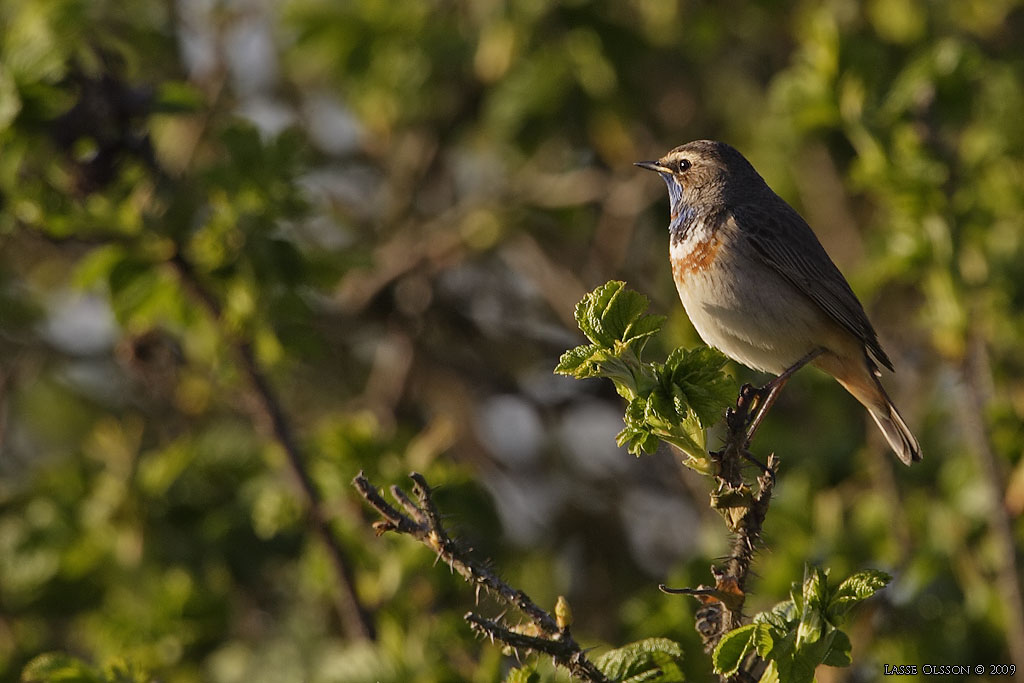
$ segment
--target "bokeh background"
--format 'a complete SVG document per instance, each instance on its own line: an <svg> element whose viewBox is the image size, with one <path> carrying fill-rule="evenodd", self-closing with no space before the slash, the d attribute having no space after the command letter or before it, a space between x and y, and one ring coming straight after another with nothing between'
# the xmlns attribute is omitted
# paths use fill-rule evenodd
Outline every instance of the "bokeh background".
<svg viewBox="0 0 1024 683"><path fill-rule="evenodd" d="M667 260L667 199L660 179L631 165L694 138L722 138L744 151L773 187L805 215L868 309L897 371L883 380L923 444L925 462L906 470L890 454L864 412L833 380L807 369L789 385L757 439L760 453L777 452L783 464L747 608L755 612L785 598L808 561L828 566L837 580L862 567L885 569L897 578L851 625L854 667L819 671L819 681L877 680L884 664L1012 663L1024 668L1024 617L1018 564L1024 506L1024 191L1024 4L1017 0L586 1L501 0L1 0L0 5L0 680L13 682L33 655L62 650L100 667L119 657L167 682L362 681L499 681L514 660L471 635L460 616L474 605L473 592L407 537L376 537L349 481L362 469L377 486L400 484L416 469L435 485L449 525L507 578L550 609L560 593L574 606L577 639L600 649L652 635L682 642L689 681L711 680L687 598L661 595L655 586L704 584L729 540L707 503L708 487L667 451L635 459L613 445L623 406L608 383L554 377L558 355L582 340L571 316L584 292L615 277L647 295L669 324L649 348L652 357L700 343L677 301ZM360 638L339 614L339 578L290 467L282 423L323 498L321 510L349 561L352 584L375 629L374 639ZM731 365L738 383L766 379Z"/></svg>

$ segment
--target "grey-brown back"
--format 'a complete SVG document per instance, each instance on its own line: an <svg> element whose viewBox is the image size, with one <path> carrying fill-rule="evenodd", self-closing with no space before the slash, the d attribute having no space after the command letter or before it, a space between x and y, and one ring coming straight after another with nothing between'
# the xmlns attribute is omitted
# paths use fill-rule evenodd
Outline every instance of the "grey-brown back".
<svg viewBox="0 0 1024 683"><path fill-rule="evenodd" d="M874 358L890 371L894 367L878 341L877 335L859 301L846 280L802 217L780 197L769 190L770 195L761 195L756 203L746 203L731 207L730 214L738 229L747 236L754 250L762 260L818 305L837 322L861 340Z"/></svg>

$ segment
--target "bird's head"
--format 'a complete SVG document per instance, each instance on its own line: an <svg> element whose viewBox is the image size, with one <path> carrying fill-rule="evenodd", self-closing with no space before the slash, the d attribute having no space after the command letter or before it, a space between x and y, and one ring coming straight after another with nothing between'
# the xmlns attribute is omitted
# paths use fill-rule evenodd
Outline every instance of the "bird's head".
<svg viewBox="0 0 1024 683"><path fill-rule="evenodd" d="M698 140L677 147L656 161L636 162L636 166L657 172L665 181L669 191L674 225L688 215L704 215L719 211L741 198L743 194L759 191L765 186L763 180L744 157L737 150L725 143L706 140Z"/></svg>

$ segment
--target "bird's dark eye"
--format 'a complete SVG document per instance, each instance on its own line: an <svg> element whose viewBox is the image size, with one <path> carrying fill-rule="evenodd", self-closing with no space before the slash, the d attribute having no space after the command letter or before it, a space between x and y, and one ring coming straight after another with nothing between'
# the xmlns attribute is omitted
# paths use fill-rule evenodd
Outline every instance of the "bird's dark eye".
<svg viewBox="0 0 1024 683"><path fill-rule="evenodd" d="M684 158L677 161L675 165L677 172L681 173L686 171L690 168L692 164L689 160Z"/></svg>

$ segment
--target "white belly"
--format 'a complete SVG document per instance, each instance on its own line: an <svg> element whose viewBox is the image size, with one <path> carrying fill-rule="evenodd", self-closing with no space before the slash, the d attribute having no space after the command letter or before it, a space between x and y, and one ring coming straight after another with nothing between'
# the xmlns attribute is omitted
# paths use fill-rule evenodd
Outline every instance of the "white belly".
<svg viewBox="0 0 1024 683"><path fill-rule="evenodd" d="M781 373L816 348L826 345L832 335L834 324L820 308L776 273L752 258L736 258L736 254L725 249L719 249L713 262L704 270L676 274L677 291L690 320L703 340L743 365L775 374ZM686 241L672 246L674 258L687 249Z"/></svg>

